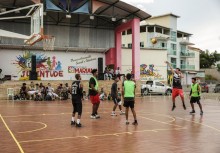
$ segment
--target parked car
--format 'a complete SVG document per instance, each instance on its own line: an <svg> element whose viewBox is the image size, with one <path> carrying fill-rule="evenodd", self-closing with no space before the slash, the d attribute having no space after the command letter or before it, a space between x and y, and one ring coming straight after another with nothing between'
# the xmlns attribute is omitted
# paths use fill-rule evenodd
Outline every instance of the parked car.
<svg viewBox="0 0 220 153"><path fill-rule="evenodd" d="M150 93L160 94L164 94L168 95L172 93L172 88L166 85L161 82L157 81L146 81L146 84L142 84L141 89L141 95L144 96L148 95Z"/></svg>
<svg viewBox="0 0 220 153"><path fill-rule="evenodd" d="M214 87L214 92L217 93L219 92L220 94L220 84L216 84L215 89Z"/></svg>
<svg viewBox="0 0 220 153"><path fill-rule="evenodd" d="M203 82L199 83L199 84L201 88L201 91L204 92L208 93L209 92L209 88L207 83Z"/></svg>

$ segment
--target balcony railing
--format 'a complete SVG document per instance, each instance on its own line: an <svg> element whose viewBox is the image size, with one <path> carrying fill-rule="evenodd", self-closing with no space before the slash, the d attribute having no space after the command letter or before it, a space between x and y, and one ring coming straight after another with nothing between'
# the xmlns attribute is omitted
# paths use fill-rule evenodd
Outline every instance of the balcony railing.
<svg viewBox="0 0 220 153"><path fill-rule="evenodd" d="M185 52L181 51L180 54L181 57L190 58L195 58L195 53L191 52Z"/></svg>
<svg viewBox="0 0 220 153"><path fill-rule="evenodd" d="M175 50L169 49L168 51L168 55L177 55L177 51Z"/></svg>
<svg viewBox="0 0 220 153"><path fill-rule="evenodd" d="M190 65L182 64L181 66L181 70L195 70L195 65Z"/></svg>

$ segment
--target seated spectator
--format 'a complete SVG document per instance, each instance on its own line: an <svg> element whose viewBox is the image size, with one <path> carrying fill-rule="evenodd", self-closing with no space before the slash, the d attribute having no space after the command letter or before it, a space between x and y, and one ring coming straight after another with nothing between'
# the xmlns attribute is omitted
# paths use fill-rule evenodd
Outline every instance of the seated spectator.
<svg viewBox="0 0 220 153"><path fill-rule="evenodd" d="M68 85L68 84L67 82L63 88L62 92L61 93L61 97L64 99L62 100L67 100L69 98L70 88Z"/></svg>
<svg viewBox="0 0 220 153"><path fill-rule="evenodd" d="M116 78L117 77L119 77L120 80L121 74L119 66L115 71Z"/></svg>
<svg viewBox="0 0 220 153"><path fill-rule="evenodd" d="M55 98L61 98L55 93L54 92L54 88L52 88L50 83L48 83L48 86L46 88L46 95L45 100L55 100Z"/></svg>
<svg viewBox="0 0 220 153"><path fill-rule="evenodd" d="M46 88L45 87L41 82L39 86L42 98L43 99L45 99L46 93Z"/></svg>
<svg viewBox="0 0 220 153"><path fill-rule="evenodd" d="M112 93L109 93L107 99L110 100L112 99L111 94Z"/></svg>
<svg viewBox="0 0 220 153"><path fill-rule="evenodd" d="M61 84L57 87L56 92L61 98L61 94L63 90L63 85Z"/></svg>
<svg viewBox="0 0 220 153"><path fill-rule="evenodd" d="M28 88L28 94L30 98L30 99L34 99L34 95L36 91L35 86L33 82L31 82L30 86Z"/></svg>
<svg viewBox="0 0 220 153"><path fill-rule="evenodd" d="M107 66L104 71L104 80L107 80L108 78L108 71Z"/></svg>
<svg viewBox="0 0 220 153"><path fill-rule="evenodd" d="M104 93L104 88L101 88L99 99L100 97L100 100L104 100L108 98L106 98L107 96L105 92Z"/></svg>
<svg viewBox="0 0 220 153"><path fill-rule="evenodd" d="M28 99L28 92L27 94L28 90L26 86L26 83L23 83L21 88L20 91L20 99L24 100Z"/></svg>
<svg viewBox="0 0 220 153"><path fill-rule="evenodd" d="M37 101L42 101L43 100L40 87L39 84L36 84L36 89L35 87L36 91L35 89L36 93L35 91L35 96L34 100Z"/></svg>
<svg viewBox="0 0 220 153"><path fill-rule="evenodd" d="M3 83L4 82L4 78L2 73L2 69L0 69L0 82Z"/></svg>

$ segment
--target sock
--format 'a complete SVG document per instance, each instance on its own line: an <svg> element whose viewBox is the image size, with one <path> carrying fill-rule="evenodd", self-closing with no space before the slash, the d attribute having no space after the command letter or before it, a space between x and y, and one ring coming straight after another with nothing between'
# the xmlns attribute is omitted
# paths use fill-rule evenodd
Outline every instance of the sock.
<svg viewBox="0 0 220 153"><path fill-rule="evenodd" d="M80 119L77 119L77 124L81 123L80 122Z"/></svg>
<svg viewBox="0 0 220 153"><path fill-rule="evenodd" d="M128 120L125 121L128 122Z"/></svg>
<svg viewBox="0 0 220 153"><path fill-rule="evenodd" d="M115 111L112 111L112 114L115 114Z"/></svg>
<svg viewBox="0 0 220 153"><path fill-rule="evenodd" d="M124 112L122 110L119 111Z"/></svg>
<svg viewBox="0 0 220 153"><path fill-rule="evenodd" d="M74 122L74 117L72 117L72 121Z"/></svg>

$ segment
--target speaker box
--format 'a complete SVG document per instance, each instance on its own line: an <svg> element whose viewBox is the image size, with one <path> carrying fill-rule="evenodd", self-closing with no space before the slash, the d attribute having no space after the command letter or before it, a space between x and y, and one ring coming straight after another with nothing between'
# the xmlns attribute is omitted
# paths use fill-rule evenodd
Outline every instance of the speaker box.
<svg viewBox="0 0 220 153"><path fill-rule="evenodd" d="M32 72L36 71L36 55L32 55L31 60L31 70Z"/></svg>
<svg viewBox="0 0 220 153"><path fill-rule="evenodd" d="M6 80L11 80L12 76L11 78L11 75L5 75L4 78Z"/></svg>
<svg viewBox="0 0 220 153"><path fill-rule="evenodd" d="M29 80L37 80L37 74L36 70L34 71L30 71L29 78Z"/></svg>
<svg viewBox="0 0 220 153"><path fill-rule="evenodd" d="M99 73L98 76L98 80L104 80L104 73Z"/></svg>
<svg viewBox="0 0 220 153"><path fill-rule="evenodd" d="M98 73L103 73L103 58L98 58Z"/></svg>

